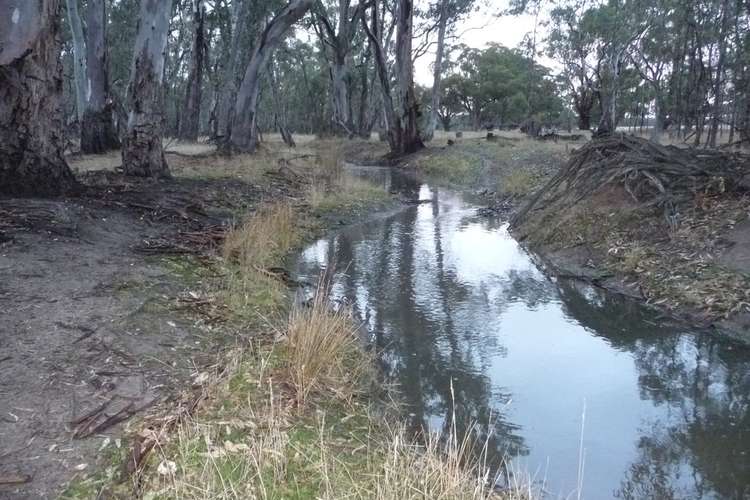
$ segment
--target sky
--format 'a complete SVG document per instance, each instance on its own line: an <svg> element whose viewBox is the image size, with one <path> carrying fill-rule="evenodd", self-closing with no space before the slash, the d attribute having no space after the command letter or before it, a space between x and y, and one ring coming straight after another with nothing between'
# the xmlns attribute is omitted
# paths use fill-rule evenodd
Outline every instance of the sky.
<svg viewBox="0 0 750 500"><path fill-rule="evenodd" d="M534 17L530 15L514 16L498 16L499 12L505 11L508 7L508 0L487 0L487 6L478 11L472 13L458 25L456 32L462 36L452 43L462 43L475 48L483 48L493 41L512 48L518 46L526 34L532 32L534 28ZM432 87L432 67L435 57L434 50L428 52L417 60L415 66L415 79L418 84L428 87ZM548 65L548 61L542 60L542 64Z"/></svg>

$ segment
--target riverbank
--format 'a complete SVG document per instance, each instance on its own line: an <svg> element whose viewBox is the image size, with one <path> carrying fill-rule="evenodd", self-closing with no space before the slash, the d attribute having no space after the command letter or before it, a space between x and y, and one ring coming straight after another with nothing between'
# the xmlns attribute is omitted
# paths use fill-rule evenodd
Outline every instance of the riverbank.
<svg viewBox="0 0 750 500"><path fill-rule="evenodd" d="M202 333L201 345L220 346L198 363L188 354L192 368L181 380L189 389L175 393L128 421L122 431L115 427L91 439L102 458L74 471L75 476L62 498L92 498L103 494L115 497L180 498L314 497L411 498L409 491L420 492L418 497L487 498L487 470L473 458L476 444L456 437L443 442L431 437L418 446L406 430L390 392L383 388L371 357L355 339L356 326L345 310L332 311L321 292L316 300L294 307L291 290L298 286L283 266L288 254L328 228L367 218L396 204L387 192L341 174L334 143L284 154L267 150L262 158L243 158L227 163L213 157L177 157L172 169L176 174L202 178L211 185L218 178L244 177L251 185L262 186L263 176L285 187L281 197L266 191L249 204L237 199L234 230L211 232L212 245L199 255L175 253L165 258L154 256L174 280L174 296L167 295L157 316L175 324L196 326ZM504 498L524 497L520 487L504 494ZM257 176L253 170L274 164L270 171Z"/></svg>
<svg viewBox="0 0 750 500"><path fill-rule="evenodd" d="M524 245L540 257L552 274L577 278L646 303L664 313L700 328L708 328L744 341L750 341L750 258L746 250L750 237L750 204L741 176L735 179L718 175L696 189L686 186L678 204L673 210L673 221L666 217L664 205L639 202L630 192L635 186L615 181L583 194L566 190L566 183L544 198L529 212L515 218L511 231ZM426 165L420 170L487 195L488 214L504 213L510 217L517 213L561 171L575 149L565 145L508 139L515 148L480 141L470 147L453 146L435 153L441 159L429 166L431 153L415 161ZM478 166L484 162L496 165L495 169ZM684 178L708 179L710 174ZM697 164L707 161L697 155ZM665 160L653 157L654 164ZM580 150L584 143L574 145Z"/></svg>
<svg viewBox="0 0 750 500"><path fill-rule="evenodd" d="M585 197L563 210L554 203L515 221L510 230L522 243L539 256L550 271L559 276L574 277L644 302L666 314L701 328L709 328L745 341L750 340L750 297L747 293L750 261L744 248L749 240L748 203L744 190L723 190L718 183L716 189L694 194L690 202L681 207L679 228L671 230L661 208L645 206L634 201L623 186L606 189ZM420 172L433 181L480 194L487 205L485 215L502 214L510 218L529 202L564 166L573 153L586 144L585 140L549 142L528 139L515 132L497 132L495 140L489 141L479 136L462 139L451 138L452 145L433 145L409 159L401 166Z"/></svg>

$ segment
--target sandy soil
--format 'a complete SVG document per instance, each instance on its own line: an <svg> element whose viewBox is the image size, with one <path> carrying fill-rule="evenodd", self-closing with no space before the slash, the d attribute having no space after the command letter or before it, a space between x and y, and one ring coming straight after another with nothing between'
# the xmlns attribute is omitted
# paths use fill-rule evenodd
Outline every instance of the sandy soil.
<svg viewBox="0 0 750 500"><path fill-rule="evenodd" d="M78 198L51 201L0 199L0 424L0 498L55 498L68 480L94 467L104 443L114 443L127 419L164 402L214 358L210 327L178 310L179 298L189 293L191 283L166 266L165 255L186 253L201 254L210 250L211 241L194 237L206 230L219 231L231 221L233 210L288 193L285 184L278 182L262 187L237 180L176 180L160 182L132 181L112 173L94 172L82 176L87 191Z"/></svg>

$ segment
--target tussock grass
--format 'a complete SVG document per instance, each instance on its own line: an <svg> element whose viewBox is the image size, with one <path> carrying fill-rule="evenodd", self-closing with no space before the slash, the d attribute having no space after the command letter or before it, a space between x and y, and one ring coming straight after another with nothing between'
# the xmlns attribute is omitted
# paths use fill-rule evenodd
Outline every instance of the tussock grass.
<svg viewBox="0 0 750 500"><path fill-rule="evenodd" d="M262 207L242 224L229 232L226 238L223 248L223 256L226 260L236 263L242 268L248 268L265 267L276 264L293 248L301 243L302 235L296 219L296 214L291 204L282 202Z"/></svg>
<svg viewBox="0 0 750 500"><path fill-rule="evenodd" d="M317 292L306 307L295 308L290 315L285 333L289 377L296 393L297 405L304 405L311 393L326 394L348 401L361 391L362 382L372 377L372 361L359 346L360 341L357 335L358 328L354 325L346 308L330 309L322 279Z"/></svg>
<svg viewBox="0 0 750 500"><path fill-rule="evenodd" d="M222 251L227 267L227 279L225 285L225 300L232 311L245 318L258 316L262 312L277 311L285 301L284 285L267 269L279 265L286 255L301 244L304 238L304 232L297 220L297 215L293 207L288 203L278 203L262 207L242 224L234 228L227 234Z"/></svg>

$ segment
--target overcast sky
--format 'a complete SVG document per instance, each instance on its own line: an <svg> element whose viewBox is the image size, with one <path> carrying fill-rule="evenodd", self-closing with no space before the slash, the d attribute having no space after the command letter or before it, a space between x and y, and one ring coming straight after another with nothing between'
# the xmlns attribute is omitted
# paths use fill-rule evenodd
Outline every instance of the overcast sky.
<svg viewBox="0 0 750 500"><path fill-rule="evenodd" d="M527 33L532 32L534 27L534 17L529 15L517 16L498 16L497 14L507 9L508 5L507 0L488 0L487 7L483 8L478 12L473 13L458 26L457 33L462 34L461 38L456 42L477 48L484 48L490 42L499 43L508 47L517 47ZM418 84L431 87L432 83L432 66L435 57L434 52L429 52L417 60L415 68L415 79ZM545 63L549 61L541 61Z"/></svg>

